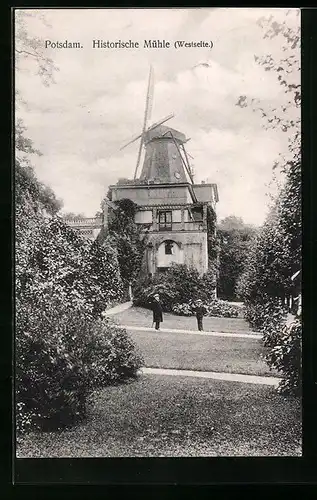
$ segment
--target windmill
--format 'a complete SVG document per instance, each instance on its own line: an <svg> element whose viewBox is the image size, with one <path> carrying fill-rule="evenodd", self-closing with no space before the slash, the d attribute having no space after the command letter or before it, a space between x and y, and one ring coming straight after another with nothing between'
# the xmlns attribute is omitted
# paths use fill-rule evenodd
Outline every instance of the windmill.
<svg viewBox="0 0 317 500"><path fill-rule="evenodd" d="M163 124L175 116L172 113L150 126L147 126L151 116L153 103L154 83L154 75L152 66L151 65L149 75L142 132L120 148L122 150L140 138L140 143L138 153L136 166L133 179L137 178L138 171L143 147L145 147L145 156L143 168L141 174L143 180L159 176L166 181L173 181L186 182L188 177L193 184L193 178L191 168L189 162L189 156L183 145L190 139L186 139L185 135L175 130L165 126Z"/></svg>

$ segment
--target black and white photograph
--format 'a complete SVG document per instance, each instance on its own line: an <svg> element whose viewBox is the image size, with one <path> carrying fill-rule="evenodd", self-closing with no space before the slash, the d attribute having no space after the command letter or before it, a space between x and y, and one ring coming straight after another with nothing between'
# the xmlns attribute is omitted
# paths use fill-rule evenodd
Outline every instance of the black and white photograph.
<svg viewBox="0 0 317 500"><path fill-rule="evenodd" d="M95 9L85 8L27 9L12 10L14 33L14 96L15 156L14 160L15 326L15 458L222 457L302 457L302 282L301 55L301 11L294 8L142 8Z"/></svg>

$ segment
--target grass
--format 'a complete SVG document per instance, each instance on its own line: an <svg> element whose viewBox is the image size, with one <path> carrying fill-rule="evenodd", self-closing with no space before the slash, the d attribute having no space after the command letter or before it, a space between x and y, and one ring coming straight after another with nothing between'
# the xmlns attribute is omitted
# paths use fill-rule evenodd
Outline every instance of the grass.
<svg viewBox="0 0 317 500"><path fill-rule="evenodd" d="M140 349L144 359L144 365L149 367L184 369L236 373L252 375L266 375L277 376L276 372L270 371L269 367L261 357L265 352L260 339L201 336L187 334L158 332L154 330L149 332L139 331L129 331L129 335Z"/></svg>
<svg viewBox="0 0 317 500"><path fill-rule="evenodd" d="M35 432L26 434L17 446L17 458L132 457L160 457L177 456L182 457L211 456L301 456L301 410L300 399L282 397L270 386L176 376L140 375L136 381L95 391L88 404L88 416L85 422L68 430L47 433ZM277 375L269 371L261 356L264 352L260 339L212 337L177 333L165 333L153 330L146 332L138 331L128 332L143 353L146 366L152 367L214 371L262 375ZM114 316L119 324L148 326L152 323L152 312L139 308L133 308ZM240 319L205 318L205 329L217 331L247 331L245 321ZM190 329L196 328L195 318L190 318L164 315L164 328Z"/></svg>
<svg viewBox="0 0 317 500"><path fill-rule="evenodd" d="M94 393L89 409L88 421L71 429L52 433L31 433L25 436L18 447L17 457L113 457L206 456L295 456L301 454L301 423L300 401L292 398L286 399L276 394L271 387L191 378L143 375L136 381L124 385L109 387Z"/></svg>
<svg viewBox="0 0 317 500"><path fill-rule="evenodd" d="M239 318L204 317L204 331L252 333L247 322L243 319ZM133 307L117 314L116 314L111 318L121 325L151 327L152 323L152 311L138 307ZM168 313L164 313L164 320L162 326L164 328L192 330L197 330L197 322L195 317L176 316Z"/></svg>

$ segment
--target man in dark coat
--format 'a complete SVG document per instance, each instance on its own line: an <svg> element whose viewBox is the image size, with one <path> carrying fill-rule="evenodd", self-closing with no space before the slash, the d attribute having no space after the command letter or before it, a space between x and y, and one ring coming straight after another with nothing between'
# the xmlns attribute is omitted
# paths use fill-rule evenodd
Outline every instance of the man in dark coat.
<svg viewBox="0 0 317 500"><path fill-rule="evenodd" d="M198 330L201 331L203 330L203 317L205 313L206 315L206 310L204 306L203 305L202 300L199 299L196 303L196 308L195 306L194 311L196 315L198 327Z"/></svg>
<svg viewBox="0 0 317 500"><path fill-rule="evenodd" d="M162 306L160 302L160 299L159 294L155 294L153 298L154 299L152 303L153 317L153 323L155 323L155 328L156 330L160 330L160 322L163 322L163 311Z"/></svg>

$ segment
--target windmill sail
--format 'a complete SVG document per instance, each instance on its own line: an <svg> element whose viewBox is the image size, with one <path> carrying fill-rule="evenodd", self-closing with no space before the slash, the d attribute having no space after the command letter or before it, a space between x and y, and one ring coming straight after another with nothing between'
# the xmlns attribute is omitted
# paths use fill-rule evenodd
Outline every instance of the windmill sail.
<svg viewBox="0 0 317 500"><path fill-rule="evenodd" d="M150 118L152 110L153 100L154 79L153 70L152 66L151 65L150 69L148 85L146 101L143 126L138 154L136 167L134 175L134 179L136 179L138 169L140 161L143 144L144 138L144 134L146 130L148 121Z"/></svg>
<svg viewBox="0 0 317 500"><path fill-rule="evenodd" d="M170 114L159 121L150 126L146 131L147 132L152 130L169 120L175 116L174 114ZM123 145L120 149L121 150L122 150L135 141L142 137L142 133L134 137L127 143Z"/></svg>

